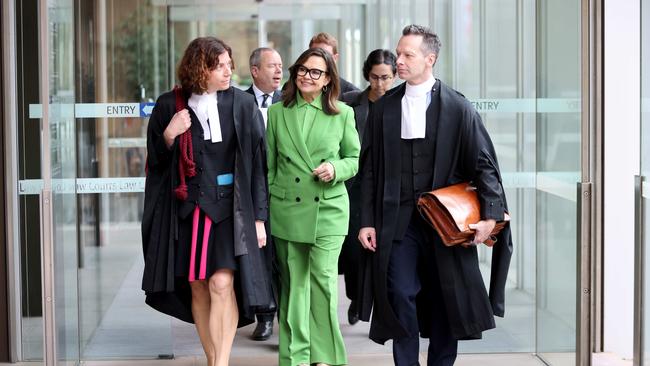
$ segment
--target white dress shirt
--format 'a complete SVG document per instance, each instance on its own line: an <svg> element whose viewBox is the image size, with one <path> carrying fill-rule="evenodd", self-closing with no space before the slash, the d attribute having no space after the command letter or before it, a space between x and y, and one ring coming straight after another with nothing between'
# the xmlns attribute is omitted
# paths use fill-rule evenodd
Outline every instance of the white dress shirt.
<svg viewBox="0 0 650 366"><path fill-rule="evenodd" d="M270 93L266 93L257 88L255 84L254 83L252 87L254 92L258 107L262 114L264 120L264 124L266 128L268 116L267 113L268 108L272 103L273 96L275 92L276 91L274 91ZM264 94L268 94L269 96L267 99L267 106L265 109L263 106Z"/></svg>

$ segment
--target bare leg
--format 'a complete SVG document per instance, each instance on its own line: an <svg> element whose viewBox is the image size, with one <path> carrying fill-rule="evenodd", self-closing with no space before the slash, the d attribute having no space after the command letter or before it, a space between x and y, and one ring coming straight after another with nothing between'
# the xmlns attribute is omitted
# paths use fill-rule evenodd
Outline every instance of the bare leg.
<svg viewBox="0 0 650 366"><path fill-rule="evenodd" d="M214 365L215 361L215 351L210 336L209 319L210 321L210 295L208 286L208 282L204 280L190 282L192 293L192 312L196 328L203 348L207 358L208 366Z"/></svg>
<svg viewBox="0 0 650 366"><path fill-rule="evenodd" d="M234 289L234 273L232 270L222 269L214 273L209 280L209 287L211 303L210 314L210 334L216 357L216 363L212 366L228 366L229 358L237 327L239 316Z"/></svg>

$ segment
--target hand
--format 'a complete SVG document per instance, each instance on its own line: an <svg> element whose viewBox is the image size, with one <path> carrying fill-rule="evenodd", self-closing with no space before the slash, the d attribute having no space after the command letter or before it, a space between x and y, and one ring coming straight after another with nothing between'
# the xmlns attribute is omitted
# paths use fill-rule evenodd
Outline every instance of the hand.
<svg viewBox="0 0 650 366"><path fill-rule="evenodd" d="M259 248L262 248L266 246L266 241L267 239L265 226L265 222L260 220L256 220L255 223L257 238Z"/></svg>
<svg viewBox="0 0 650 366"><path fill-rule="evenodd" d="M187 109L183 109L175 114L168 125L163 134L167 147L171 147L173 144L175 138L183 133L190 128L191 124L191 119L189 113Z"/></svg>
<svg viewBox="0 0 650 366"><path fill-rule="evenodd" d="M474 240L470 243L473 245L477 245L485 242L489 237L497 222L493 219L489 219L487 220L482 220L475 224L470 224L468 228L475 230L475 235Z"/></svg>
<svg viewBox="0 0 650 366"><path fill-rule="evenodd" d="M321 164L320 164L317 168L313 170L313 175L318 177L321 181L325 182L329 182L333 180L335 177L335 170L333 164L329 162L325 162Z"/></svg>
<svg viewBox="0 0 650 366"><path fill-rule="evenodd" d="M364 248L373 252L377 251L376 250L376 232L374 227L362 227L359 232L358 238Z"/></svg>

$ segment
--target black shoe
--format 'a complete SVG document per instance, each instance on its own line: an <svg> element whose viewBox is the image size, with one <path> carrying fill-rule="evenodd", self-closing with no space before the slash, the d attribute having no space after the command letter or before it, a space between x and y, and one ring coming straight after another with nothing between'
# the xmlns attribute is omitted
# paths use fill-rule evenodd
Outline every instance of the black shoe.
<svg viewBox="0 0 650 366"><path fill-rule="evenodd" d="M359 320L356 302L352 301L349 306L347 316L348 314L348 321L350 325L352 325L356 324Z"/></svg>
<svg viewBox="0 0 650 366"><path fill-rule="evenodd" d="M257 341L265 341L269 339L273 333L273 321L272 320L268 321L258 321L256 327L251 336L251 339Z"/></svg>

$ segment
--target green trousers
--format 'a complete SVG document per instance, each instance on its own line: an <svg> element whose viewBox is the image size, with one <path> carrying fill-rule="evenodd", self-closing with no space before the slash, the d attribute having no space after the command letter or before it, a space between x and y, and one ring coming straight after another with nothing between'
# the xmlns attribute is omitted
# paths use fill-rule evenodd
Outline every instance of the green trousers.
<svg viewBox="0 0 650 366"><path fill-rule="evenodd" d="M338 259L345 236L327 236L317 239L315 243L300 243L274 238L280 272L279 331L279 366L296 366L302 364L325 363L331 365L347 365L347 358L343 339L340 331L337 312L338 296Z"/></svg>

